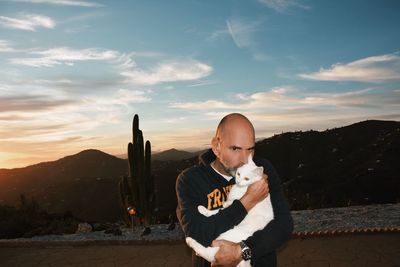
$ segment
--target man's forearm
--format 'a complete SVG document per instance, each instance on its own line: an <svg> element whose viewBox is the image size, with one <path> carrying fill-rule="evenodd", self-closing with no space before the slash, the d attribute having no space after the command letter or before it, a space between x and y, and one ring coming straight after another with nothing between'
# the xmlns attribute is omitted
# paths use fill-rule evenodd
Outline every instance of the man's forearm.
<svg viewBox="0 0 400 267"><path fill-rule="evenodd" d="M209 246L213 240L217 238L220 234L232 228L237 224L245 217L247 213L245 209L242 204L238 201L234 201L231 206L219 211L218 213L210 217L206 217L201 214L195 209L187 209L177 213L183 230L186 236L189 236L195 239L200 243L205 246Z"/></svg>

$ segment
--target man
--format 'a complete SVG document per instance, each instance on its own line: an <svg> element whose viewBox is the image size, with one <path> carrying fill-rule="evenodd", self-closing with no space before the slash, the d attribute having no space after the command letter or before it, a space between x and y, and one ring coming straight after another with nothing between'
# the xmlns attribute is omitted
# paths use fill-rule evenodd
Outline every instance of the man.
<svg viewBox="0 0 400 267"><path fill-rule="evenodd" d="M249 154L254 154L255 142L255 132L252 124L244 115L233 113L224 117L219 124L215 136L212 140L212 149L201 155L199 164L183 171L177 179L176 188L178 202L177 211L177 216L186 236L190 236L205 246L216 246L220 247L211 266L235 266L243 259L251 260L252 266L259 267L276 266L276 249L290 238L293 228L293 224L288 205L281 188L280 180L273 167L267 160L254 158L256 165L264 167L264 178L248 187L246 194L239 200L235 200L232 205L222 210L210 217L206 217L198 212L197 206L202 205L210 209L216 209L222 206L231 187L235 181L234 176L237 168L247 163ZM275 218L262 230L255 232L252 236L240 243L235 243L223 240L213 240L223 233L241 222L251 208L269 195L270 194ZM193 266L210 266L207 261L198 257L193 252L192 257Z"/></svg>

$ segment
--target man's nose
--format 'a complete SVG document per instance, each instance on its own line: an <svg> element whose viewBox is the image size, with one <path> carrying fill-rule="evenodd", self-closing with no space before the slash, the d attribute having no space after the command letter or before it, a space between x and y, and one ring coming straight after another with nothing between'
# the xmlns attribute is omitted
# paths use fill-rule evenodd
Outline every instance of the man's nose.
<svg viewBox="0 0 400 267"><path fill-rule="evenodd" d="M242 150L240 161L241 159L242 164L247 164L249 155L250 155L251 151L247 150L248 149L244 149Z"/></svg>

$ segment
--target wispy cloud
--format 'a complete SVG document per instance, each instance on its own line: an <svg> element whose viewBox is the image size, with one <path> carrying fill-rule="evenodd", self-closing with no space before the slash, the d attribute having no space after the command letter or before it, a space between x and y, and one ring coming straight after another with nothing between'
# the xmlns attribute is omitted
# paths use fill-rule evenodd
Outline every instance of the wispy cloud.
<svg viewBox="0 0 400 267"><path fill-rule="evenodd" d="M26 3L37 4L47 4L65 6L71 6L90 7L102 7L105 5L98 3L89 1L69 0L9 0L7 1L16 2Z"/></svg>
<svg viewBox="0 0 400 267"><path fill-rule="evenodd" d="M262 137L267 137L277 133L288 131L313 129L316 130L322 130L340 125L344 125L368 119L385 119L400 120L400 94L394 91L389 91L383 92L381 88L366 88L366 89L341 93L310 93L302 95L298 95L299 91L294 95L293 91L289 94L269 91L238 95L239 100L233 108L228 109L209 106L202 110L202 116L204 116L204 110L208 110L205 114L209 119L216 121L231 112L240 112L246 115L255 125L257 136ZM200 101L195 108L188 106L179 106L192 113L198 112L201 105ZM227 102L222 101L218 107L225 107L233 104L233 101Z"/></svg>
<svg viewBox="0 0 400 267"><path fill-rule="evenodd" d="M212 85L217 84L220 82L218 81L209 80L205 80L203 81L198 81L200 82L187 86L190 87L198 87Z"/></svg>
<svg viewBox="0 0 400 267"><path fill-rule="evenodd" d="M192 102L178 103L174 103L170 105L171 108L175 108L189 110L201 110L220 109L232 109L239 108L234 104L232 102L232 104L221 101L213 100L208 100L206 101Z"/></svg>
<svg viewBox="0 0 400 267"><path fill-rule="evenodd" d="M143 103L151 101L151 98L147 92L138 90L130 90L121 88L115 92L111 98L108 96L92 96L84 98L84 103L85 109L89 110L93 108L98 109L107 110L114 109L118 106L127 106L133 103Z"/></svg>
<svg viewBox="0 0 400 267"><path fill-rule="evenodd" d="M251 19L240 17L232 17L226 21L227 34L231 37L234 43L237 47L241 49L245 49L250 52L253 60L258 61L266 61L270 59L270 57L265 51L265 46L263 46L263 41L260 37L262 29L265 29L262 24L263 24L263 19L257 19L251 18ZM221 31L220 35L224 34Z"/></svg>
<svg viewBox="0 0 400 267"><path fill-rule="evenodd" d="M328 109L340 107L357 108L378 108L383 105L390 105L400 107L400 98L400 94L393 92L389 92L381 93L377 90L373 88L368 88L356 91L352 91L340 93L311 93L300 95L294 93L296 89L289 87L277 87L267 91L256 92L249 94L237 94L233 100L229 102L211 99L205 101L181 103L173 103L169 105L172 108L182 109L191 111L206 110L214 111L223 110L232 112L237 111L249 112L257 110L266 113L281 111L287 112L291 110L306 109L316 109L320 110L328 108Z"/></svg>
<svg viewBox="0 0 400 267"><path fill-rule="evenodd" d="M226 23L228 31L237 47L241 48L250 47L254 44L255 40L254 39L254 35L258 30L258 26L260 25L260 21L252 21L242 18L231 18L226 21Z"/></svg>
<svg viewBox="0 0 400 267"><path fill-rule="evenodd" d="M9 59L10 63L18 65L23 65L35 67L50 67L61 64L66 64L71 63L75 61L94 60L111 60L116 59L120 56L119 52L112 50L104 50L93 48L86 49L80 50L76 50L66 47L60 47L41 51L31 52L28 54L37 55L39 57L23 58L13 58Z"/></svg>
<svg viewBox="0 0 400 267"><path fill-rule="evenodd" d="M137 68L136 63L132 61L126 61L121 65L121 69L122 69L120 74L126 78L126 82L142 85L151 85L158 84L163 82L184 81L196 80L210 75L213 69L210 65L191 59L185 61L174 61L166 63L158 63L155 67L145 70Z"/></svg>
<svg viewBox="0 0 400 267"><path fill-rule="evenodd" d="M310 7L300 3L298 0L257 0L261 3L272 9L276 10L278 12L283 13L287 13L289 9L293 8L310 9L312 8Z"/></svg>
<svg viewBox="0 0 400 267"><path fill-rule="evenodd" d="M4 16L0 16L0 26L7 28L17 29L22 30L34 31L39 27L47 28L49 29L53 29L56 25L55 21L51 18L43 15L33 14L23 14L25 15L21 15L19 18L15 18Z"/></svg>
<svg viewBox="0 0 400 267"><path fill-rule="evenodd" d="M10 41L6 40L1 40L0 38L0 52L14 52L17 50L12 47L12 43Z"/></svg>
<svg viewBox="0 0 400 267"><path fill-rule="evenodd" d="M400 80L400 52L382 55L369 57L351 62L346 64L340 63L335 64L327 69L322 68L317 72L305 74L300 74L299 76L305 79L327 81L349 81L372 82L378 82L394 80Z"/></svg>
<svg viewBox="0 0 400 267"><path fill-rule="evenodd" d="M130 83L138 85L152 85L165 82L186 81L192 81L200 79L210 75L213 70L212 66L202 62L192 59L182 60L172 60L157 63L162 54L155 52L133 52L126 54L118 51L95 48L79 49L74 49L67 47L58 47L50 49L34 51L26 49L25 54L30 57L10 58L8 62L15 65L22 65L34 67L53 67L59 65L73 66L74 62L83 61L106 61L112 65L125 80L116 83ZM138 65L133 59L133 57L150 59L156 62L153 67L145 69ZM66 79L62 79L62 84L66 87L76 87L76 81L65 83ZM0 43L0 49L3 45L4 50L11 49L8 42Z"/></svg>
<svg viewBox="0 0 400 267"><path fill-rule="evenodd" d="M51 99L47 96L39 95L33 95L29 96L12 96L0 97L0 113L5 112L17 111L30 112L34 111L47 110L56 107L70 104L74 102L73 100Z"/></svg>
<svg viewBox="0 0 400 267"><path fill-rule="evenodd" d="M230 35L228 28L225 25L222 29L218 29L212 32L208 35L207 40L212 41L222 38L223 38Z"/></svg>
<svg viewBox="0 0 400 267"><path fill-rule="evenodd" d="M151 101L150 93L146 91L120 89L113 92L108 92L107 94L82 96L78 99L72 96L55 92L44 95L33 94L27 95L16 94L0 97L0 119L4 127L0 130L0 144L5 142L24 143L28 143L47 142L57 140L62 140L69 137L82 134L88 138L93 135L88 132L98 127L111 124L120 123L127 113L132 111L131 105L137 103L143 103ZM47 91L43 89L40 91Z"/></svg>

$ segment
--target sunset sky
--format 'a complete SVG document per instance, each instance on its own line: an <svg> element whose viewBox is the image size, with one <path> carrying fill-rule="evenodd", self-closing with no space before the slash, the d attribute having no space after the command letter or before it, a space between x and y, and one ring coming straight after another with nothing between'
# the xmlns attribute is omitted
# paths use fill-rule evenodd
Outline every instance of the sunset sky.
<svg viewBox="0 0 400 267"><path fill-rule="evenodd" d="M276 133L300 130L321 130L343 126L366 119L400 120L400 0L340 0L251 0L235 1L223 0L139 1L0 0L0 168L13 168L56 159L92 148L116 155L124 154L131 137L132 115L138 114L145 139L151 140L155 152L173 148L188 150L202 149L208 146L217 124L223 115L232 112L240 112L248 116L255 125L257 138L268 137Z"/></svg>

